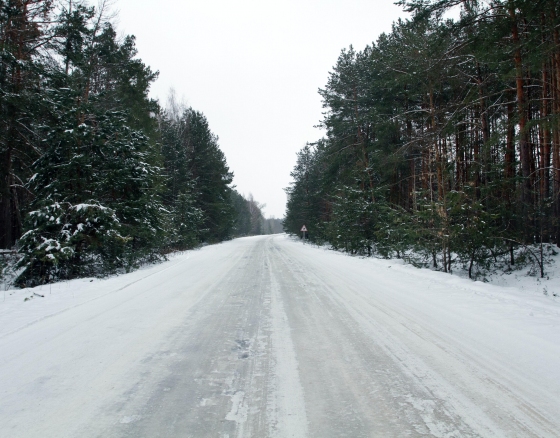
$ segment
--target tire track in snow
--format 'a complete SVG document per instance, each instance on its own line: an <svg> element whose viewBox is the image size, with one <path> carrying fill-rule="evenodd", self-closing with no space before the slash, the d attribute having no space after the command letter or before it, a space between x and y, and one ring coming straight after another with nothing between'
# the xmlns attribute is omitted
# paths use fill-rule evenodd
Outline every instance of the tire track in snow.
<svg viewBox="0 0 560 438"><path fill-rule="evenodd" d="M304 438L308 436L308 424L302 387L299 375L297 358L291 336L290 326L284 307L279 283L271 267L269 257L270 245L267 250L267 263L270 276L271 300L271 337L273 361L269 383L270 389L267 410L269 421L269 437L291 437Z"/></svg>
<svg viewBox="0 0 560 438"><path fill-rule="evenodd" d="M421 417L431 436L558 436L552 420L526 399L513 393L504 377L488 372L479 356L468 355L456 339L444 337L449 333L433 332L429 323L418 318L418 314L412 312L412 316L399 305L398 298L388 302L384 293L378 293L375 289L398 285L392 278L370 282L373 277L356 270L345 271L332 264L321 265L294 246L284 246L282 254L286 265L297 277L302 271L301 267L305 265L305 278L301 277L302 287L311 292L315 286L324 292L322 307L336 309L338 315L347 314L346 323L371 339L372 343L381 348L394 365L391 369L391 373L402 376L406 385L397 388L406 398L406 404ZM348 267L350 259L343 259L341 265Z"/></svg>

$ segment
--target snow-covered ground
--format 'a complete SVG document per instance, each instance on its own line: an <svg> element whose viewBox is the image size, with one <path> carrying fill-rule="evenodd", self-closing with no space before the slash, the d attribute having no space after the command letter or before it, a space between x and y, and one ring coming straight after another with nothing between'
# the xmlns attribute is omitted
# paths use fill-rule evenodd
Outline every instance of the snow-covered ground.
<svg viewBox="0 0 560 438"><path fill-rule="evenodd" d="M514 274L493 281L502 281L508 288L405 265L395 260L360 259L302 243L283 235L239 239L174 256L170 261L125 275L104 279L82 279L25 290L10 290L0 295L0 437L170 436L278 437L463 436L557 436L560 429L560 306L560 278L550 265L548 281Z"/></svg>
<svg viewBox="0 0 560 438"><path fill-rule="evenodd" d="M5 289L0 292L0 337L49 317L100 298L106 295L112 295L154 275L159 275L178 264L190 259L192 253L197 250L187 252L179 253L170 256L168 261L161 264L149 265L128 274L101 279L97 278L85 278L44 285L32 288L18 289Z"/></svg>
<svg viewBox="0 0 560 438"><path fill-rule="evenodd" d="M538 271L538 266L531 265L520 268L516 270L506 271L502 270L490 275L486 275L486 282L496 286L512 287L524 292L525 295L542 295L551 297L556 303L555 297L560 297L560 250L554 245L557 254L549 256L544 265L544 278L540 278ZM460 272L456 274L466 277L468 276L467 272ZM538 254L538 248L535 252Z"/></svg>

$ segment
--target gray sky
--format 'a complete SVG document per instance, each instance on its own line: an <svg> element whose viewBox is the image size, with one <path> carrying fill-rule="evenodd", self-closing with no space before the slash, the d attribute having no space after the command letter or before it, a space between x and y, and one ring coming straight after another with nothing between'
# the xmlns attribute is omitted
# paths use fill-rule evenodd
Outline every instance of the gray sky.
<svg viewBox="0 0 560 438"><path fill-rule="evenodd" d="M324 86L342 48L352 45L360 51L381 33L390 31L392 22L405 14L390 0L167 0L117 0L115 8L119 10L118 27L119 33L136 35L139 57L153 69L160 71L160 77L152 88L152 96L165 103L170 87L174 88L179 99L184 98L186 104L205 114L214 133L220 137L220 145L235 176L234 183L241 194L253 193L256 200L266 204L265 216L284 216L286 198L283 188L289 185L297 151L308 141L315 141L323 135L315 126L321 119L322 108L317 89Z"/></svg>

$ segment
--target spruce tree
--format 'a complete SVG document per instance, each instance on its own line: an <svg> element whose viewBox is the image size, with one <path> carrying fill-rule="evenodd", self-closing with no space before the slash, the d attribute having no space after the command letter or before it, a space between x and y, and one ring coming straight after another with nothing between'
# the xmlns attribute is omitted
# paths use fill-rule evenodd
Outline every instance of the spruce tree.
<svg viewBox="0 0 560 438"><path fill-rule="evenodd" d="M28 285L86 275L101 275L121 269L127 270L143 260L150 260L159 255L153 250L157 247L161 232L161 208L156 190L159 169L150 164L145 150L148 142L143 134L128 127L125 113L97 111L95 102L77 105L76 92L66 89L49 91L53 107L51 124L43 128L45 153L32 166L35 172L26 187L36 195L26 220L25 232L20 241L21 251L24 256L19 266L25 269L18 279L18 283Z"/></svg>

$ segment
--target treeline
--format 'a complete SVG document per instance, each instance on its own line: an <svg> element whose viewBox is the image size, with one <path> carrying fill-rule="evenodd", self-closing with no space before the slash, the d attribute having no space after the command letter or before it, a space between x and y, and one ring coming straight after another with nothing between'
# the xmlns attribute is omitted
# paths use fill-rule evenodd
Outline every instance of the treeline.
<svg viewBox="0 0 560 438"><path fill-rule="evenodd" d="M294 181L289 189L285 228L295 234L305 222L311 239L326 240L336 248L358 254L403 257L416 264L429 264L448 273L455 266L464 266L472 277L498 263L511 267L521 254L535 261L543 275L543 244L560 242L560 3L554 0L410 0L400 1L412 19L395 22L391 33L381 35L375 43L361 51L343 50L324 89L320 90L326 112L322 124L328 136L302 149L292 174ZM461 16L454 20L445 18L449 12Z"/></svg>
<svg viewBox="0 0 560 438"><path fill-rule="evenodd" d="M137 58L134 37L118 38L110 19L106 1L96 9L85 2L55 2L51 0L0 0L0 249L11 250L20 255L18 285L32 285L62 279L127 271L144 262L161 259L166 253L256 232L254 228L247 228L246 221L256 203L239 195L231 186L233 176L204 115L194 109L177 106L172 98L166 110L148 96L148 89L158 75Z"/></svg>
<svg viewBox="0 0 560 438"><path fill-rule="evenodd" d="M283 232L283 226L282 219L272 217L264 219L263 210L266 205L258 203L250 193L247 198L234 191L232 193L237 220L234 228L236 236L267 235L281 233Z"/></svg>

